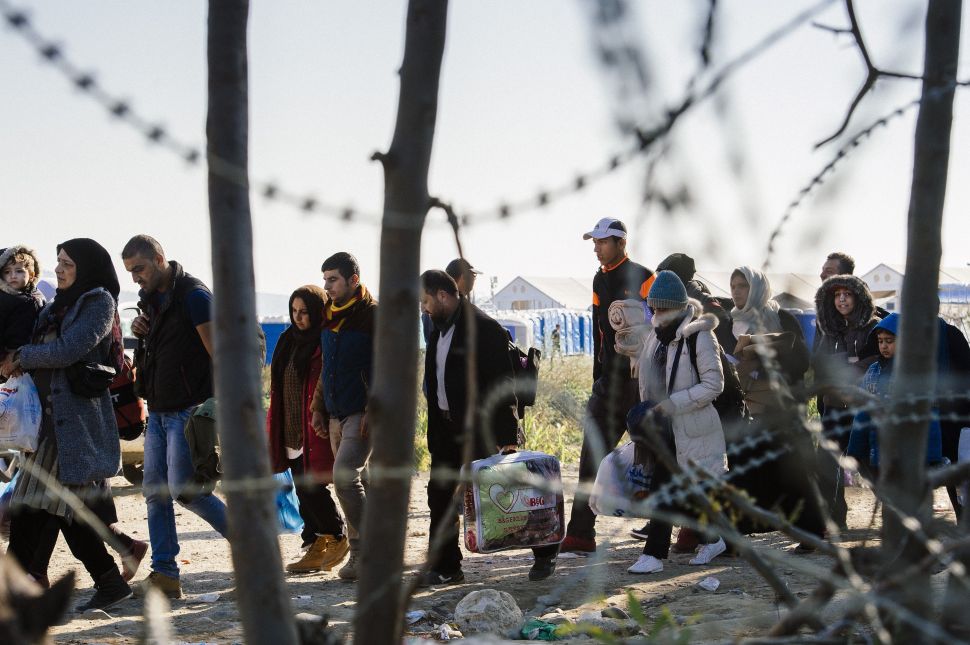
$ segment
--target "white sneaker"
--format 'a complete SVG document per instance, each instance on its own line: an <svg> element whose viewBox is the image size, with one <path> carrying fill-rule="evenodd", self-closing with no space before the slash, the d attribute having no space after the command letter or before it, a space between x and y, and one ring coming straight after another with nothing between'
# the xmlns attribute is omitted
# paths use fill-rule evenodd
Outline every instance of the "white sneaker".
<svg viewBox="0 0 970 645"><path fill-rule="evenodd" d="M634 564L627 569L628 573L639 574L647 574L663 571L663 565L662 561L651 555L642 554Z"/></svg>
<svg viewBox="0 0 970 645"><path fill-rule="evenodd" d="M716 557L726 551L726 545L722 537L717 542L709 544L702 545L694 558L689 561L689 565L705 565L709 563Z"/></svg>

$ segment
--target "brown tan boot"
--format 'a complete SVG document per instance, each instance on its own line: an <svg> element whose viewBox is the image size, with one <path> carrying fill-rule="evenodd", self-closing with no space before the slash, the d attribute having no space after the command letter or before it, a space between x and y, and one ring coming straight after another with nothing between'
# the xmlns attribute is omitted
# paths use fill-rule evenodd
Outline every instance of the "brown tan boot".
<svg viewBox="0 0 970 645"><path fill-rule="evenodd" d="M144 597L150 587L154 587L158 589L170 599L177 599L182 597L182 590L179 579L154 571L152 571L149 575L138 583L132 586L132 591L136 597Z"/></svg>
<svg viewBox="0 0 970 645"><path fill-rule="evenodd" d="M329 571L342 562L348 554L350 548L348 539L345 535L338 539L330 535L325 535L318 538L326 541L325 557L321 567L325 570Z"/></svg>
<svg viewBox="0 0 970 645"><path fill-rule="evenodd" d="M293 573L304 573L322 570L329 570L342 561L349 549L349 542L346 537L339 540L330 535L318 536L301 559L286 566L286 571Z"/></svg>

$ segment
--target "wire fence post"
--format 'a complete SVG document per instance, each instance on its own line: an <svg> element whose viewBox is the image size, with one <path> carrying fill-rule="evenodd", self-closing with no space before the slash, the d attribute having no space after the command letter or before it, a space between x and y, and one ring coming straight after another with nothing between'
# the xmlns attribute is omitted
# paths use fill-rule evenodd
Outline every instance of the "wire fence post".
<svg viewBox="0 0 970 645"><path fill-rule="evenodd" d="M257 362L258 348L253 261L253 242L248 180L248 63L247 44L248 0L211 0L209 4L207 46L208 70L208 101L207 130L209 167L208 184L214 291L215 388L218 405L217 423L227 484L269 478L269 471L260 375ZM287 592L282 580L282 565L276 534L277 520L271 492L266 487L230 486L226 488L231 549L240 614L247 643L257 644L288 645L298 642ZM226 178L222 164L230 164L240 175L235 181Z"/></svg>
<svg viewBox="0 0 970 645"><path fill-rule="evenodd" d="M930 495L924 466L930 414L937 380L938 286L941 252L941 229L947 182L954 93L959 50L961 0L930 0L925 25L925 50L923 96L916 125L913 179L908 217L907 259L901 299L900 339L894 388L893 414L880 435L880 486L885 497L905 515L916 519L924 528L931 517ZM914 529L901 516L886 509L883 514L883 566L890 574L902 567L920 562L925 555L925 545L914 537ZM888 593L901 605L921 617L930 618L933 611L928 569L924 568ZM890 614L889 626L898 642L917 642L922 638L918 629Z"/></svg>
<svg viewBox="0 0 970 645"><path fill-rule="evenodd" d="M384 166L385 198L380 251L380 304L377 317L373 377L367 411L373 449L371 461L374 474L370 483L361 533L362 543L354 642L369 644L400 642L403 634L404 600L402 581L410 487L410 478L402 479L393 475L413 467L417 396L418 329L416 322L421 233L430 203L427 181L437 112L438 86L446 32L447 0L410 0L407 11L404 59L400 71L401 86L395 132L388 152L373 155Z"/></svg>

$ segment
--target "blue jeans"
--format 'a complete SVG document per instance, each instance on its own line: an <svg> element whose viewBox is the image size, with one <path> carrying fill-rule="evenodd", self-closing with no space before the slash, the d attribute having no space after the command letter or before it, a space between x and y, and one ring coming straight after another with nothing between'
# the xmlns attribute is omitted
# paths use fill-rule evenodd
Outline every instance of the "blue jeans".
<svg viewBox="0 0 970 645"><path fill-rule="evenodd" d="M184 428L196 405L178 412L150 412L145 436L144 455L144 488L147 505L148 525L152 554L152 570L177 579L180 572L175 558L180 551L176 526L173 499L179 499L179 503L202 518L224 537L228 536L226 506L221 500L210 493L194 496L188 504L178 498L193 477L194 469L188 444L184 435Z"/></svg>

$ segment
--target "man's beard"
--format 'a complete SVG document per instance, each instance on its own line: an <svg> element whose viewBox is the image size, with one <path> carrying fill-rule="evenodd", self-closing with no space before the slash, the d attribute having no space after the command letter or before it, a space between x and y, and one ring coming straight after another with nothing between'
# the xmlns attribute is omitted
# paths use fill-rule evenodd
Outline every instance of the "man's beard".
<svg viewBox="0 0 970 645"><path fill-rule="evenodd" d="M451 318L448 314L442 311L439 311L434 313L429 313L432 322L436 329L442 332L446 331L449 326L449 322Z"/></svg>

